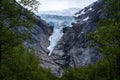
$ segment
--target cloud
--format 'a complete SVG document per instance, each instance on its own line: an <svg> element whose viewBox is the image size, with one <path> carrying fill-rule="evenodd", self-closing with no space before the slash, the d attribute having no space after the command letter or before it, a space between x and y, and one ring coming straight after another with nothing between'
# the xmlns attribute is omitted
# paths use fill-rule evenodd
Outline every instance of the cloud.
<svg viewBox="0 0 120 80"><path fill-rule="evenodd" d="M93 2L98 1L96 0L39 0L41 4L39 7L39 11L44 11L57 10L61 10L69 8L83 8L88 5L92 3Z"/></svg>

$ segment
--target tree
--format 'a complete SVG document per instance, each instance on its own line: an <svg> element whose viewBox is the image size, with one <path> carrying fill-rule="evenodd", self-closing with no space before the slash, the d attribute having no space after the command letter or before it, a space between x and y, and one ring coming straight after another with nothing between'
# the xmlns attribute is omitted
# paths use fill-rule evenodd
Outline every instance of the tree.
<svg viewBox="0 0 120 80"><path fill-rule="evenodd" d="M15 0L0 0L0 80L49 80L49 78L53 80L53 79L55 80L56 78L56 77L52 75L49 71L42 68L39 64L40 64L40 60L39 59L34 53L34 51L31 51L26 48L23 44L23 40L29 40L29 38L28 38L30 34L29 31L35 26L33 26L36 22L36 21L33 16L33 13L24 8L17 3L16 2Z"/></svg>
<svg viewBox="0 0 120 80"><path fill-rule="evenodd" d="M91 34L91 38L95 43L100 45L100 48L101 52L105 54L106 56L106 61L105 63L110 66L108 66L109 69L107 70L111 72L110 76L114 77L112 78L118 80L119 78L119 73L120 75L119 71L120 65L119 66L120 56L120 34L119 36L120 32L120 12L119 14L120 6L120 1L116 0L112 1L114 0L104 0L105 3L107 1L109 4L104 11L104 12L108 14L106 18L104 19L99 20L98 24L99 28L98 30L92 33L89 34Z"/></svg>
<svg viewBox="0 0 120 80"><path fill-rule="evenodd" d="M119 77L120 71L119 72L120 66L120 35L120 1L118 0L103 0L103 4L101 6L105 5L104 4L104 3L108 3L109 5L106 6L105 10L103 10L104 13L108 13L107 14L106 18L99 20L97 24L99 28L94 32L89 33L88 35L91 40L93 40L93 44L96 44L100 46L100 50L105 56L104 60L99 62L98 63L89 65L84 67L80 67L76 69L73 69L67 70L61 79L62 80L120 80L120 75Z"/></svg>
<svg viewBox="0 0 120 80"><path fill-rule="evenodd" d="M21 36L20 34L19 36L18 29L19 28L21 27L19 26L24 26L28 29L32 28L33 27L33 23L35 23L35 19L34 18L29 11L28 11L24 9L22 9L24 8L20 6L14 1L16 0L2 0L0 4L0 32L1 30L0 35L0 46L1 44L0 50L2 50L2 46L5 46L6 43L7 45L11 42L9 41L13 41L17 38L20 38ZM22 30L25 31L21 34L26 35L24 34L29 35L25 33L28 33L28 31ZM2 55L0 52L0 60L1 62L1 57ZM13 34L15 35L11 37L10 35ZM18 45L16 44L15 43L14 41L14 44L15 45ZM15 33L16 32L18 33ZM11 47L11 44L10 45Z"/></svg>
<svg viewBox="0 0 120 80"><path fill-rule="evenodd" d="M28 9L33 11L37 11L38 7L40 3L39 1L33 0L20 0L19 3L20 3L24 6L28 8Z"/></svg>

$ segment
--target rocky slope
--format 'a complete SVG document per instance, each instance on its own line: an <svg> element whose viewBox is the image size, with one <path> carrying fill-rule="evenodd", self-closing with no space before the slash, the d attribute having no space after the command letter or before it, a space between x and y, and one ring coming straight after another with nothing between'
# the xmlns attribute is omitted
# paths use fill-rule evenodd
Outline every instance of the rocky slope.
<svg viewBox="0 0 120 80"><path fill-rule="evenodd" d="M68 9L60 11L48 11L40 12L39 14L43 20L44 20L51 26L53 26L53 33L52 34L49 38L50 42L50 44L48 48L48 49L50 52L49 51L49 56L50 56L53 50L57 44L58 42L61 38L64 33L63 34L64 31L63 30L64 28L72 26L71 23L75 22L75 18L71 15L74 15L76 11L77 12L81 9L78 9L74 8L74 10L73 8L71 12L71 9Z"/></svg>
<svg viewBox="0 0 120 80"><path fill-rule="evenodd" d="M0 10L1 8L0 13L1 11L0 16L0 29L5 30L3 31L1 31L5 33L6 32L4 31L8 32L7 30L8 30L12 31L11 30L16 32L19 36L20 38L23 42L26 47L30 49L28 50L34 49L36 54L36 55L40 57L41 61L40 65L44 67L43 68L49 69L53 72L55 73L57 68L58 69L59 69L59 65L57 65L54 61L50 60L50 57L48 55L49 52L47 48L48 47L50 43L49 41L49 37L52 33L53 31L52 27L51 27L43 20L38 16L37 16L34 14L29 12L22 6L14 0L10 0L6 1L7 0L3 0L1 1L2 3L2 7L0 2ZM11 40L12 41L14 37L14 36L12 36L9 38L2 39L0 40L5 42L5 43L6 45L6 40L8 41L8 43L10 39ZM8 27L7 28L7 29L5 28L5 29L2 27ZM0 55L0 61L1 59L1 53ZM34 43L30 43L32 42L34 41ZM10 46L12 44L11 42ZM4 1L3 3L2 1ZM31 37L30 35L31 33ZM12 8L14 9L11 9ZM16 35L15 37L16 38ZM13 44L14 46L14 43Z"/></svg>
<svg viewBox="0 0 120 80"><path fill-rule="evenodd" d="M39 17L38 19L39 23L32 32L34 33L32 33L33 35L33 39L37 40L36 41L34 45L32 45L32 48L34 48L36 52L40 57L41 61L41 65L45 68L49 69L53 73L57 76L61 76L63 71L63 69L51 59L50 55L49 55L52 51L61 37L62 37L63 33L63 28L70 26L72 22L76 21L75 20L72 16L74 13L71 12L71 14L67 14L67 12L64 16L63 13L64 12L65 14L66 10L63 11L61 12L62 11L58 12L60 14L53 13L55 14L51 14L51 12L46 12L46 14L44 14L41 12L40 14L41 18L47 22L47 23L44 22L43 24L43 22ZM78 8L77 11L79 11ZM48 22L49 26L47 24ZM50 44L49 42L50 39Z"/></svg>
<svg viewBox="0 0 120 80"><path fill-rule="evenodd" d="M103 59L103 57L97 49L100 46L97 46L90 48L89 45L91 42L87 37L87 34L92 31L94 31L98 28L96 24L99 19L106 17L107 14L103 14L102 12L102 8L103 9L106 7L107 3L103 6L99 6L102 4L102 0L97 0L99 1L95 2L87 7L86 7L78 12L74 16L76 20L76 22L72 24L74 26L71 28L66 28L62 31L64 31L64 34L60 41L59 41L57 45L50 56L48 56L49 51L48 50L47 48L50 44L48 39L51 34L53 30L42 20L40 18L36 17L38 20L38 22L34 30L32 30L32 36L34 40L35 38L35 43L31 45L30 46L35 49L36 54L40 57L41 61L41 66L48 69L57 76L59 77L62 76L63 72L64 69L70 67L74 68L77 67L82 66L86 66L86 65L94 63L102 59Z"/></svg>
<svg viewBox="0 0 120 80"><path fill-rule="evenodd" d="M74 68L75 67L84 66L89 64L94 63L102 59L103 59L103 57L97 49L100 46L96 46L91 48L90 49L89 44L92 42L87 38L87 34L92 31L94 31L98 28L96 24L99 19L106 17L106 16L107 15L102 13L102 9L104 9L106 7L107 3L103 6L99 6L102 4L102 0L97 0L99 1L95 2L87 7L86 7L74 15L75 19L76 19L76 23L74 23L72 28L68 28L67 30L60 41L59 42L53 51L52 55L50 56L50 60L52 61L59 66L59 69L56 70L58 70L57 73L58 76L62 76L61 75L63 71L61 71L65 68L72 67Z"/></svg>
<svg viewBox="0 0 120 80"><path fill-rule="evenodd" d="M89 45L91 42L92 41L87 38L87 34L92 31L94 31L98 28L96 24L99 19L104 18L105 18L107 14L103 14L102 12L102 8L103 9L106 7L107 3L105 5L101 6L102 2L102 0L97 0L99 1L95 2L87 7L86 7L78 12L73 16L75 18L76 22L72 24L72 27L64 28L63 31L64 34L58 43L55 47L51 55L49 56L48 57L49 52L50 51L46 48L50 45L49 38L53 31L52 27L50 27L51 25L54 26L54 25L55 24L50 22L50 26L38 16L33 16L37 19L37 23L33 26L35 26L33 30L31 31L32 35L32 37L35 41L35 43L33 44L29 44L29 47L34 49L36 54L40 57L41 61L41 63L40 65L45 68L48 69L57 76L59 77L62 76L63 73L65 68L71 67L73 68L81 66L86 66L86 65L94 63L102 59L103 57L97 49L100 46L97 46L90 48ZM62 18L64 18L63 16Z"/></svg>
<svg viewBox="0 0 120 80"><path fill-rule="evenodd" d="M37 18L37 23L34 28L31 32L32 34L32 38L36 41L32 44L29 44L29 47L35 50L35 52L37 55L38 56L39 56L41 61L39 62L41 62L40 65L41 66L46 69L49 69L52 73L57 74L56 71L58 68L59 70L59 65L58 65L53 61L52 61L48 55L49 51L47 48L50 44L49 40L49 36L52 34L53 30L53 28L51 27L43 20L38 16L35 16L36 20Z"/></svg>

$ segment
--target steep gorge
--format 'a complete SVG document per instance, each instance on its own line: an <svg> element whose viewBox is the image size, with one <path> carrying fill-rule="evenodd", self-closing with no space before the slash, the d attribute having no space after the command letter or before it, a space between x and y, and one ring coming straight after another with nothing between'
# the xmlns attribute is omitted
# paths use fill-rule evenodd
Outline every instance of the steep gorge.
<svg viewBox="0 0 120 80"><path fill-rule="evenodd" d="M120 55L119 57L120 49L120 35L119 37L120 30L119 25L120 27L120 10L119 1L115 0L116 2L109 0L99 0L81 10L77 11L77 13L68 16L69 12L61 14L60 12L52 12L48 15L43 12L42 15L35 15L34 13L30 12L19 4L14 0L1 0L0 7L0 18L1 16L0 23L0 61L0 79L3 80L60 80L119 80L119 65Z"/></svg>
<svg viewBox="0 0 120 80"><path fill-rule="evenodd" d="M98 46L91 48L90 49L89 45L91 41L88 39L87 34L92 31L95 31L97 29L97 25L96 24L99 19L103 17L106 17L104 16L106 15L102 14L101 15L102 7L99 7L100 3L101 2L96 2L83 9L77 13L76 12L75 16L77 23L74 23L72 27L73 28L68 28L68 29L65 33L62 38L57 45L53 51L52 55L50 56L55 63L59 65L62 69L70 67L74 68L75 67L83 66L94 63L102 59L103 57L98 50L97 51Z"/></svg>
<svg viewBox="0 0 120 80"><path fill-rule="evenodd" d="M108 4L104 4L104 6L99 6L102 4L102 0L97 0L99 1L95 2L87 7L86 7L75 14L74 16L76 20L76 22L74 23L72 23L72 27L70 28L66 28L66 30L64 34L60 40L55 47L53 51L49 57L48 54L49 51L48 51L44 53L41 53L39 47L35 47L36 49L34 50L38 52L35 52L40 55L41 61L41 65L45 68L49 69L57 76L61 77L63 73L63 69L72 67L73 68L81 66L85 66L89 64L96 63L98 61L103 59L103 54L102 56L98 50L99 46L91 47L93 48L89 47L89 46L91 42L92 41L88 39L87 34L90 32L97 30L97 28L98 28L96 24L98 20L106 17L106 14L102 13L102 11L105 7ZM46 42L41 42L44 43ZM47 50L46 48L45 50Z"/></svg>

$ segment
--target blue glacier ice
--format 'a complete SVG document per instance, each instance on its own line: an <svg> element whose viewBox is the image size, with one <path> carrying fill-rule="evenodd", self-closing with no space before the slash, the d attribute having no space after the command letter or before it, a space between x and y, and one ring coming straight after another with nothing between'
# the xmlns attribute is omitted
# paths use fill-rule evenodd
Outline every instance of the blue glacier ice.
<svg viewBox="0 0 120 80"><path fill-rule="evenodd" d="M68 9L60 11L47 11L39 12L39 14L43 20L45 20L49 25L55 27L53 29L53 33L52 34L49 38L50 44L48 48L46 48L50 51L48 55L50 56L52 53L52 52L57 44L59 40L60 40L64 33L63 32L63 28L67 27L71 27L72 25L70 24L75 22L75 20L73 16L74 14L80 10L81 9L74 8L70 8L72 9Z"/></svg>

